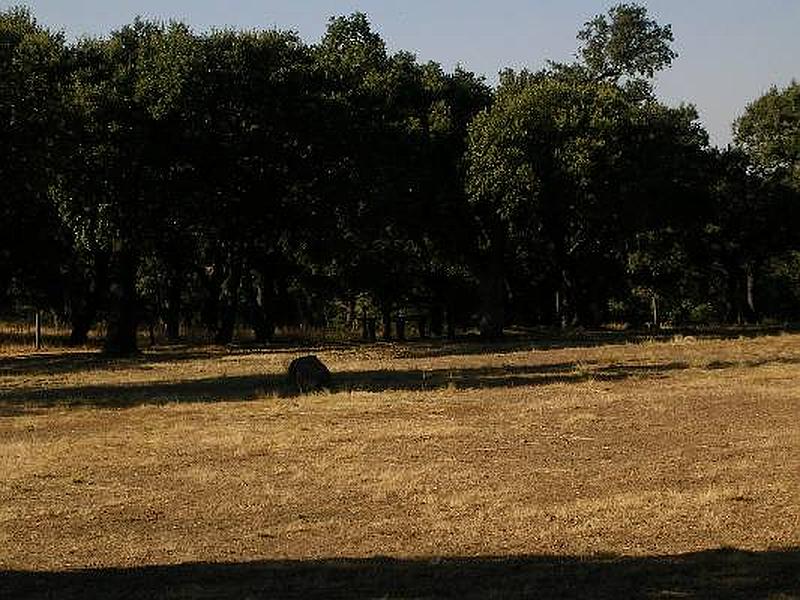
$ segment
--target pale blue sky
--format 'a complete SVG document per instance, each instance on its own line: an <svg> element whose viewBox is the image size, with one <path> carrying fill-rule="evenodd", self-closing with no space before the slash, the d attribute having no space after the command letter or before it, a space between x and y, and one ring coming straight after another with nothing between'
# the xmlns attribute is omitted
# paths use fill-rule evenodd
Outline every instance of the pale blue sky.
<svg viewBox="0 0 800 600"><path fill-rule="evenodd" d="M584 22L618 2L614 0L497 0L490 2L471 0L377 0L346 1L324 0L78 0L0 0L0 9L24 3L43 24L71 36L104 34L131 21L136 15L165 20L174 18L186 22L199 32L215 27L292 29L308 42L316 42L324 31L329 16L364 11L392 50L406 49L416 53L421 61L436 60L449 70L458 62L468 69L484 75L494 84L497 72L505 67L537 69L547 60L570 61L576 49L575 34ZM660 24L672 24L678 58L670 69L658 77L658 95L670 105L688 101L696 105L714 144L724 145L730 141L730 125L748 103L773 85L784 86L800 75L800 0L639 0Z"/></svg>

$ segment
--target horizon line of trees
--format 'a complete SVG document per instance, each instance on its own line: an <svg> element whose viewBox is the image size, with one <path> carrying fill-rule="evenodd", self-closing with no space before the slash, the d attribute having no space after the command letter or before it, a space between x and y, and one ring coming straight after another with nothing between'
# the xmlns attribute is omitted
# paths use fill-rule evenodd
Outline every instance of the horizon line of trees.
<svg viewBox="0 0 800 600"><path fill-rule="evenodd" d="M83 344L95 323L106 323L105 350L119 355L137 351L137 327L144 321L162 323L168 338L177 339L181 323L202 323L220 344L231 341L237 322L251 327L258 341L269 342L279 324L346 325L378 319L385 338L402 333L402 319L424 315L432 333L453 335L456 327L477 326L485 337L498 337L509 324L596 326L605 323L736 323L775 319L794 322L800 313L800 242L796 226L800 196L800 84L773 89L748 106L734 126L734 146L713 149L692 105L668 107L655 98L651 79L675 59L672 30L650 19L644 6L620 4L585 24L578 34L579 49L575 63L550 63L538 72L504 70L495 89L459 66L450 73L405 51L390 53L363 13L332 18L320 43L306 44L292 32L220 30L197 34L183 24L136 21L105 37L72 41L39 25L26 8L0 12L0 311L24 305L52 310L71 323L71 343Z"/></svg>

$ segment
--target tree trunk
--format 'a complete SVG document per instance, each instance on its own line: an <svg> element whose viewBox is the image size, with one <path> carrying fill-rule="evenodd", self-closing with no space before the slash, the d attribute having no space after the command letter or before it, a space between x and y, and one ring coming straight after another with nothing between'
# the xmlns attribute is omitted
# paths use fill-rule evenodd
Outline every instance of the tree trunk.
<svg viewBox="0 0 800 600"><path fill-rule="evenodd" d="M505 318L505 308L506 298L504 261L505 257L505 241L504 232L496 231L490 243L489 255L480 276L479 286L480 296L480 316L479 327L481 336L488 339L502 338Z"/></svg>
<svg viewBox="0 0 800 600"><path fill-rule="evenodd" d="M254 271L252 275L254 296L252 300L252 317L254 334L257 342L262 343L267 343L273 340L275 329L275 309L276 301L275 284L266 271L266 266Z"/></svg>
<svg viewBox="0 0 800 600"><path fill-rule="evenodd" d="M560 296L561 310L561 328L579 325L578 303L576 287L572 276L567 267L563 267L561 271L561 292ZM566 264L568 258L562 258L562 264Z"/></svg>
<svg viewBox="0 0 800 600"><path fill-rule="evenodd" d="M351 296L348 301L347 324L347 329L354 332L357 325L357 321L356 298Z"/></svg>
<svg viewBox="0 0 800 600"><path fill-rule="evenodd" d="M68 346L78 346L85 345L88 341L88 335L95 320L96 312L85 310L78 313L73 313L71 325L71 330L68 342Z"/></svg>
<svg viewBox="0 0 800 600"><path fill-rule="evenodd" d="M448 304L446 312L446 331L447 339L452 340L456 339L456 323L457 319L456 314L455 302L451 301Z"/></svg>
<svg viewBox="0 0 800 600"><path fill-rule="evenodd" d="M76 290L74 285L70 285L71 290L69 304L69 312L71 324L71 331L68 344L72 346L85 345L88 341L88 335L97 318L97 313L102 303L104 294L108 285L108 276L109 258L106 252L95 252L92 261L92 272L88 278L76 274L71 278L73 283L77 280L79 289Z"/></svg>
<svg viewBox="0 0 800 600"><path fill-rule="evenodd" d="M658 301L657 296L654 292L651 296L652 325L654 329L658 329L660 324L659 322L659 318Z"/></svg>
<svg viewBox="0 0 800 600"><path fill-rule="evenodd" d="M746 322L752 324L758 322L759 318L758 314L756 310L754 295L755 295L755 266L751 263L747 263L744 268L745 290L744 315Z"/></svg>
<svg viewBox="0 0 800 600"><path fill-rule="evenodd" d="M726 279L726 296L725 300L726 308L726 322L730 324L741 324L742 318L739 296L740 296L739 283L735 267L725 265Z"/></svg>
<svg viewBox="0 0 800 600"><path fill-rule="evenodd" d="M385 341L389 341L392 339L391 324L391 308L384 307L381 312L383 329L382 334L382 339Z"/></svg>
<svg viewBox="0 0 800 600"><path fill-rule="evenodd" d="M561 327L565 326L562 320L562 303L561 292L557 289L554 296L555 302L555 324Z"/></svg>
<svg viewBox="0 0 800 600"><path fill-rule="evenodd" d="M441 337L443 333L444 323L444 308L439 304L434 304L431 309L430 322L430 330L432 335L439 337Z"/></svg>
<svg viewBox="0 0 800 600"><path fill-rule="evenodd" d="M420 339L427 339L427 318L425 315L421 315L416 318L418 335Z"/></svg>
<svg viewBox="0 0 800 600"><path fill-rule="evenodd" d="M727 298L728 309L727 322L741 325L745 323L755 323L759 319L755 307L755 268L751 263L747 263L743 266L736 265L727 267L728 300Z"/></svg>
<svg viewBox="0 0 800 600"><path fill-rule="evenodd" d="M406 321L404 316L398 316L395 321L396 326L396 330L397 340L401 342L406 341L405 328Z"/></svg>
<svg viewBox="0 0 800 600"><path fill-rule="evenodd" d="M73 296L71 300L69 309L71 325L71 331L68 343L71 346L78 346L85 345L88 341L88 335L96 320L99 303L99 294L96 281L89 284L89 291L82 291L80 298Z"/></svg>
<svg viewBox="0 0 800 600"><path fill-rule="evenodd" d="M362 328L362 337L361 335L363 341L370 341L369 328L369 322L367 314L366 309L363 309L362 312L361 322Z"/></svg>
<svg viewBox="0 0 800 600"><path fill-rule="evenodd" d="M110 286L107 331L104 343L104 351L108 354L119 356L127 356L138 353L137 335L138 317L138 307L136 289L136 260L129 243L117 238L113 243L111 262L109 272Z"/></svg>
<svg viewBox="0 0 800 600"><path fill-rule="evenodd" d="M6 270L0 269L0 310L2 310L10 308L12 304L11 298L9 292L12 278L10 273Z"/></svg>
<svg viewBox="0 0 800 600"><path fill-rule="evenodd" d="M202 284L204 297L200 312L200 319L207 332L215 336L219 329L220 299L222 291L223 276L224 272L221 264L221 260L215 260L212 266L201 269L199 272Z"/></svg>
<svg viewBox="0 0 800 600"><path fill-rule="evenodd" d="M214 341L218 344L229 344L233 339L239 305L239 293L243 269L242 260L238 252L234 250L230 253L228 274L221 286L219 330L218 328Z"/></svg>
<svg viewBox="0 0 800 600"><path fill-rule="evenodd" d="M481 336L485 338L490 339L502 337L505 317L505 294L503 276L498 273L485 273L481 279L480 287L481 295L481 309L479 327Z"/></svg>
<svg viewBox="0 0 800 600"><path fill-rule="evenodd" d="M169 341L175 341L179 339L180 333L181 298L182 294L183 278L181 273L177 271L173 271L170 275L167 282L167 289L166 304L164 313L164 317L166 328L166 336Z"/></svg>

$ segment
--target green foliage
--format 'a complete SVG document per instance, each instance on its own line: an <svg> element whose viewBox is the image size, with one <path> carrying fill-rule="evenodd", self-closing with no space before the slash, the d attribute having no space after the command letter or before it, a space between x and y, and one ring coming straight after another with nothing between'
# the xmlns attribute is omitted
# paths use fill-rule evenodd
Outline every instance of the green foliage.
<svg viewBox="0 0 800 600"><path fill-rule="evenodd" d="M677 55L670 47L673 37L670 25L662 26L648 17L646 7L634 4L623 3L610 8L608 16L599 15L585 24L584 28L578 33L578 40L582 42L580 53L583 63L595 79L611 81L617 81L624 76L633 78L640 77L652 78L656 72L670 65Z"/></svg>
<svg viewBox="0 0 800 600"><path fill-rule="evenodd" d="M27 9L13 8L0 13L0 163L0 305L7 304L6 292L14 280L16 288L26 290L33 302L58 302L59 258L65 251L63 233L60 228L56 212L49 203L48 189L60 165L63 150L65 110L63 99L65 52L63 37L40 26Z"/></svg>
<svg viewBox="0 0 800 600"><path fill-rule="evenodd" d="M385 44L378 34L373 31L365 13L356 12L349 16L331 17L327 30L318 48L322 65L332 71L327 74L341 77L344 83L369 86L378 81L379 75L387 60L387 56Z"/></svg>
<svg viewBox="0 0 800 600"><path fill-rule="evenodd" d="M800 191L800 83L792 81L785 89L773 87L765 94L747 106L744 114L734 125L734 137L737 145L745 152L756 167L766 176L787 182Z"/></svg>
<svg viewBox="0 0 800 600"><path fill-rule="evenodd" d="M253 328L258 341L268 341L278 325L347 323L352 327L356 309L381 314L386 324L396 312L428 313L439 330L444 312L450 324L478 325L486 335L501 335L505 323L597 325L608 319L643 324L656 316L673 323L791 316L796 311L798 150L798 84L773 90L749 106L736 126L737 150L711 151L693 105L667 107L656 99L649 80L674 59L671 29L652 20L642 6L622 3L587 23L579 34L579 61L537 71L504 71L495 91L480 77L460 68L448 73L436 62L421 63L408 51L391 52L363 13L332 18L320 43L307 46L293 32L216 30L198 35L183 24L137 20L106 37L67 44L21 9L0 12L0 251L0 302L36 302L64 310L73 322L73 341L80 344L94 319L107 320L110 352L135 352L137 321L164 322L169 338L178 336L181 320L201 320L218 342L230 342L238 319Z"/></svg>
<svg viewBox="0 0 800 600"><path fill-rule="evenodd" d="M494 105L475 119L470 128L468 191L484 226L487 247L503 236L512 243L505 263L512 265L537 245L541 272L554 271L542 279L551 279L575 312L572 318L591 318L580 305L601 304L587 296L608 292L602 289L611 283L611 263L619 263L629 237L643 227L658 226L666 213L679 214L677 200L691 199L691 160L701 156L706 139L696 123L697 114L690 108L668 109L648 96L632 95L628 87L583 77L582 71L559 68L537 73L504 72ZM674 173L688 166L684 179L676 180Z"/></svg>
<svg viewBox="0 0 800 600"><path fill-rule="evenodd" d="M800 251L792 250L786 253L774 255L769 258L764 268L764 291L762 295L762 300L765 305L771 307L773 317L786 321L794 321L800 309Z"/></svg>

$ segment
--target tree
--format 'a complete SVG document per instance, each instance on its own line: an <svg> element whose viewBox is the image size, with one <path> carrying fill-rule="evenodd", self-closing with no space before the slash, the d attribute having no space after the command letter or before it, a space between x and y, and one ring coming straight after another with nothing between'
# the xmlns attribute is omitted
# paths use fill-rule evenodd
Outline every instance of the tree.
<svg viewBox="0 0 800 600"><path fill-rule="evenodd" d="M308 219L309 205L303 206L304 192L315 174L309 130L314 120L309 115L315 85L309 78L310 60L307 49L294 34L278 31L250 32L218 31L202 39L202 76L198 80L188 124L194 144L199 177L204 183L197 199L206 254L202 259L209 291L205 314L218 343L227 343L232 339L235 323L241 312L243 295L248 296L257 336L261 342L271 339L276 315L275 296L283 275L285 255L295 223L299 229Z"/></svg>
<svg viewBox="0 0 800 600"><path fill-rule="evenodd" d="M83 343L94 320L107 319L106 351L122 355L137 351L137 323L163 321L169 338L177 337L181 319L200 315L219 343L231 342L237 322L251 326L258 341L269 341L277 324L326 324L345 315L352 326L358 305L381 314L387 339L398 312L429 313L433 332L477 314L483 335L499 336L507 322L597 325L607 318L677 321L711 313L733 320L754 320L770 303L786 315L795 306L797 237L791 227L798 195L797 84L771 91L750 105L736 125L737 151L711 152L693 106L666 107L655 99L649 78L673 61L671 28L657 24L640 5L622 4L588 22L579 34L578 61L533 72L504 72L494 94L481 78L458 68L451 74L406 52L390 52L363 13L333 18L320 44L306 47L293 32L221 30L197 36L180 23L161 24L138 20L103 39L89 39L67 46L20 8L0 13L0 130L6 143L0 150L0 301L66 307L73 322L72 342Z"/></svg>
<svg viewBox="0 0 800 600"><path fill-rule="evenodd" d="M166 232L156 224L170 223L169 203L174 200L166 191L175 175L172 138L176 107L193 65L191 34L185 26L175 23L168 26L137 20L103 40L82 40L73 50L73 73L70 97L74 113L73 150L71 163L61 172L57 198L65 222L70 225L75 241L91 255L107 261L107 266L94 271L107 273L107 334L103 345L109 354L125 355L137 352L137 327L143 312L137 288L137 278L144 254L153 250L155 240Z"/></svg>
<svg viewBox="0 0 800 600"><path fill-rule="evenodd" d="M403 121L406 106L402 99L418 91L409 57L399 62L388 55L383 40L372 30L365 14L356 12L350 16L331 18L325 35L315 50L315 56L332 98L336 129L329 132L338 142L328 143L331 169L328 184L331 221L323 226L326 234L319 239L319 256L327 254L328 270L339 282L339 293L351 299L368 292L384 317L384 336L390 335L390 314L397 297L408 284L401 271L410 264L406 253L412 249L403 226L398 220L398 201L409 188L409 182L398 188L409 157L409 137ZM405 79L396 86L390 84L390 78Z"/></svg>
<svg viewBox="0 0 800 600"><path fill-rule="evenodd" d="M736 288L744 291L736 296L735 307L744 304L744 310L735 311L749 321L755 319L757 314L754 299L756 281L761 271L773 257L796 251L800 246L800 238L790 223L795 222L800 191L800 84L793 80L785 89L773 87L765 94L747 106L744 113L734 124L734 140L737 148L727 153L728 176L720 189L726 200L720 212L723 223L738 223L739 227L721 227L727 232L726 247L738 250L737 267L743 272L745 284ZM791 259L786 262L785 272L794 263Z"/></svg>
<svg viewBox="0 0 800 600"><path fill-rule="evenodd" d="M26 9L16 8L0 12L0 139L0 226L0 306L9 302L8 293L12 282L16 282L17 291L24 290L29 300L40 305L57 306L60 300L61 269L68 261L68 246L56 212L49 200L48 191L62 158L65 154L65 110L63 92L67 71L67 63L63 37L40 26Z"/></svg>
<svg viewBox="0 0 800 600"><path fill-rule="evenodd" d="M578 40L582 42L579 54L581 62L595 79L616 82L623 77L651 79L657 72L669 66L678 55L669 46L674 41L670 25L661 26L653 20L648 18L646 7L634 4L623 3L610 8L608 15L599 15L588 22L578 34Z"/></svg>
<svg viewBox="0 0 800 600"><path fill-rule="evenodd" d="M419 65L413 55L404 52L388 55L381 38L372 32L364 14L332 19L328 31L315 53L336 104L330 114L338 116L335 138L347 142L328 145L335 159L330 160L330 214L335 217L324 240L324 249L336 248L329 263L331 275L340 282L339 290L352 304L356 295L367 294L382 314L384 337L390 337L392 312L403 305L430 302L425 275L429 270L433 240L443 227L431 223L442 214L442 200L453 201L453 188L461 189L458 169L466 120L471 108L454 103L469 94L466 74L460 73L461 81L449 80L435 63ZM461 144L452 144L460 134Z"/></svg>
<svg viewBox="0 0 800 600"><path fill-rule="evenodd" d="M425 153L418 167L423 170L423 195L429 199L419 221L424 224L424 239L422 245L424 271L422 279L424 292L428 295L431 306L431 329L434 334L441 333L442 309L446 314L449 337L455 336L455 327L474 311L475 270L481 263L478 245L479 231L473 210L467 199L465 184L466 166L464 158L467 144L467 128L472 119L491 103L492 92L483 79L458 67L452 73L444 74L438 65L428 63L424 68L428 74L424 79L425 84L433 93L426 121Z"/></svg>
<svg viewBox="0 0 800 600"><path fill-rule="evenodd" d="M765 94L747 106L743 115L734 123L734 138L736 145L744 151L762 176L787 183L800 190L800 83L792 81L785 89L773 87Z"/></svg>
<svg viewBox="0 0 800 600"><path fill-rule="evenodd" d="M504 74L492 108L478 117L470 126L469 171L468 187L483 230L482 236L486 259L481 280L484 300L481 319L482 332L489 336L499 335L504 321L505 292L511 271L528 257L536 257L540 271L555 268L562 301L572 310L576 309L578 291L586 286L576 280L584 257L603 258L599 247L619 220L615 217L618 213L610 203L620 199L620 194L608 194L606 188L617 183L614 167L607 162L615 156L617 134L625 115L624 97L615 87L544 72L537 74Z"/></svg>
<svg viewBox="0 0 800 600"><path fill-rule="evenodd" d="M505 267L537 260L539 272L551 272L540 279L556 289L563 318L572 323L598 324L611 287L624 279L623 243L656 212L668 189L675 191L673 172L659 165L675 165L674 157L689 148L695 156L706 140L692 108L666 109L653 98L647 83L632 78L651 75L675 56L666 44L672 33L647 19L645 9L631 5L620 5L610 11L611 21L602 16L589 23L579 36L585 43L582 64L556 65L537 73L504 73L492 107L477 117L470 126L468 191L483 228L484 266L482 331L489 336L501 334L510 272Z"/></svg>
<svg viewBox="0 0 800 600"><path fill-rule="evenodd" d="M711 220L707 226L708 254L711 263L724 278L725 300L725 321L733 323L752 323L760 320L763 307L759 306L760 285L764 268L771 259L797 249L797 236L793 224L797 217L797 194L781 182L761 176L745 153L735 147L714 154L714 162L710 164L712 176L712 198L715 204Z"/></svg>

